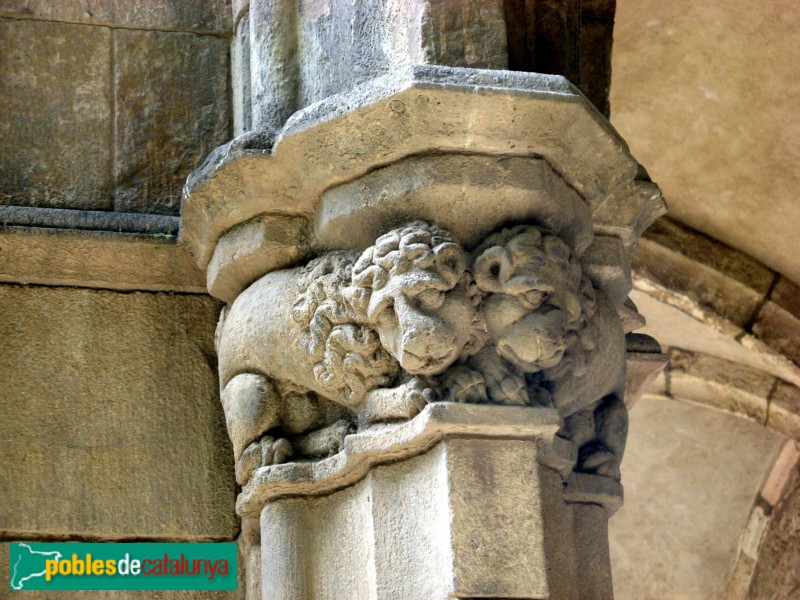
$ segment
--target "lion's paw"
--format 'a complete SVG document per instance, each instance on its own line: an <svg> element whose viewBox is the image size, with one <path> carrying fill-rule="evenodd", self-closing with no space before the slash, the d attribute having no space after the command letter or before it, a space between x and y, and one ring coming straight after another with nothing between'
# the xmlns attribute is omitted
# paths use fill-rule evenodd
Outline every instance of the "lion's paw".
<svg viewBox="0 0 800 600"><path fill-rule="evenodd" d="M285 463L294 456L294 450L291 443L286 438L274 438L270 436L265 436L261 438L261 466L267 466Z"/></svg>
<svg viewBox="0 0 800 600"><path fill-rule="evenodd" d="M376 423L383 423L395 421L408 420L414 417L429 403L438 400L436 390L423 380L418 377L413 379L395 388L382 388L370 391L367 395L358 415L359 429L364 429Z"/></svg>
<svg viewBox="0 0 800 600"><path fill-rule="evenodd" d="M445 386L448 391L447 399L452 402L467 403L486 403L488 399L487 395L486 382L482 374L468 367L461 365L453 368L446 374Z"/></svg>
<svg viewBox="0 0 800 600"><path fill-rule="evenodd" d="M403 386L403 390L395 404L393 412L400 419L410 419L417 415L428 403L436 401L437 395L434 389L427 384L424 380L415 377Z"/></svg>
<svg viewBox="0 0 800 600"><path fill-rule="evenodd" d="M487 386L490 397L494 403L518 406L524 406L530 403L527 387L523 378L509 373L501 378L495 379Z"/></svg>
<svg viewBox="0 0 800 600"><path fill-rule="evenodd" d="M294 456L294 450L290 442L284 438L276 438L266 435L259 440L248 445L242 453L235 467L236 482L240 485L245 486L259 467L285 463Z"/></svg>
<svg viewBox="0 0 800 600"><path fill-rule="evenodd" d="M261 446L259 441L255 441L246 447L235 466L235 474L236 480L239 485L243 486L249 481L256 469L261 466Z"/></svg>

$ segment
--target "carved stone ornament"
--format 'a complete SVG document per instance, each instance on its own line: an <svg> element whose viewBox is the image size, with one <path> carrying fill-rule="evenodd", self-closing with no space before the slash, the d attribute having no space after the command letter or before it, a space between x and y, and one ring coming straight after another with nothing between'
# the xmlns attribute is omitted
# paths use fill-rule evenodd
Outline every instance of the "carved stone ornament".
<svg viewBox="0 0 800 600"><path fill-rule="evenodd" d="M249 286L224 313L219 323L218 344L223 405L233 445L239 484L247 484L256 468L296 460L322 458L338 453L345 436L370 425L412 418L428 403L438 401L556 408L565 423L561 436L573 443L563 466L619 479L619 464L625 444L627 416L622 399L624 388L625 336L616 311L602 291L595 290L567 243L535 225L518 225L490 234L469 253L444 228L417 220L383 234L363 253L329 252L302 267L270 273Z"/></svg>
<svg viewBox="0 0 800 600"><path fill-rule="evenodd" d="M241 492L236 507L243 520L249 598L403 599L486 598L611 598L606 520L622 503L620 469L627 433L627 410L665 363L657 342L632 332L645 322L629 299L630 259L642 232L665 208L662 196L613 129L565 79L556 76L425 66L377 79L296 112L279 132L253 132L219 148L188 182L182 213L182 238L208 276L208 292L226 302L217 331L221 395Z"/></svg>

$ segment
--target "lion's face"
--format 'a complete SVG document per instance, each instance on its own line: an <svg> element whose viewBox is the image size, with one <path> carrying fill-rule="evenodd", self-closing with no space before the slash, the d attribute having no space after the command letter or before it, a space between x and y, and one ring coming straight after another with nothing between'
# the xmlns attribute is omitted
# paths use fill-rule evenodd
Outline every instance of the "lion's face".
<svg viewBox="0 0 800 600"><path fill-rule="evenodd" d="M543 235L537 228L519 228L519 233L501 245L492 246L483 251L475 261L474 270L478 288L489 294L484 303L483 310L487 329L496 346L497 352L514 365L527 372L534 372L555 366L560 362L570 341L570 333L576 329L581 315L581 306L577 292L581 283L581 273L576 261L571 259L568 247L555 236Z"/></svg>
<svg viewBox="0 0 800 600"><path fill-rule="evenodd" d="M369 300L366 309L367 324L377 332L383 346L399 363L406 372L417 375L434 375L442 372L458 359L472 335L471 326L476 311L462 281L466 266L466 255L457 244L442 239L433 246L427 243L417 243L420 237L426 242L425 232L409 228L399 243L390 237L389 243L369 251L364 260L379 262L363 268L355 278L355 283L369 290Z"/></svg>
<svg viewBox="0 0 800 600"><path fill-rule="evenodd" d="M430 375L441 373L458 359L471 335L470 327L473 320L474 308L463 283L453 285L438 274L424 271L411 271L392 278L385 287L373 293L373 308L370 312L370 322L379 335L382 344L390 354L396 358L404 370L411 374Z"/></svg>

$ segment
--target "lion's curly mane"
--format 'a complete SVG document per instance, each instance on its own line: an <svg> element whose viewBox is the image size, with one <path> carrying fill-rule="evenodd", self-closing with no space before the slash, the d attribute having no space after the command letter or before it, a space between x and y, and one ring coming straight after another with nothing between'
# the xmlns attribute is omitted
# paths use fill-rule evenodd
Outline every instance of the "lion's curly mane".
<svg viewBox="0 0 800 600"><path fill-rule="evenodd" d="M299 297L292 308L292 319L306 330L300 343L315 362L313 373L317 381L336 395L344 396L349 404L354 405L372 388L389 384L398 372L398 364L382 347L377 332L367 324L361 291L350 286L352 270L356 257L353 253L333 252L310 262L303 268L298 284Z"/></svg>
<svg viewBox="0 0 800 600"><path fill-rule="evenodd" d="M368 311L371 295L395 276L414 268L438 268L446 280L454 274L449 265L437 264L438 258L445 260L443 250L456 245L449 232L435 225L420 221L414 221L385 234L359 256L348 252L331 252L308 263L302 271L298 284L299 297L293 306L292 318L306 330L301 343L315 362L314 376L322 385L347 399L350 405L356 405L370 389L391 384L400 371L399 363L382 347L377 331L370 325ZM450 284L454 286L463 275L459 273Z"/></svg>

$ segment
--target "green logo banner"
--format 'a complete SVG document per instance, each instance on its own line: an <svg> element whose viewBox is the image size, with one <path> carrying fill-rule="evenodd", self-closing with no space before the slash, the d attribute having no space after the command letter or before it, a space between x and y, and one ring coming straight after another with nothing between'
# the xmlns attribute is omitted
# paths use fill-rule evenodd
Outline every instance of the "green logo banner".
<svg viewBox="0 0 800 600"><path fill-rule="evenodd" d="M235 590L237 586L237 543L42 543L22 542L10 544L10 589L14 591L37 590Z"/></svg>

